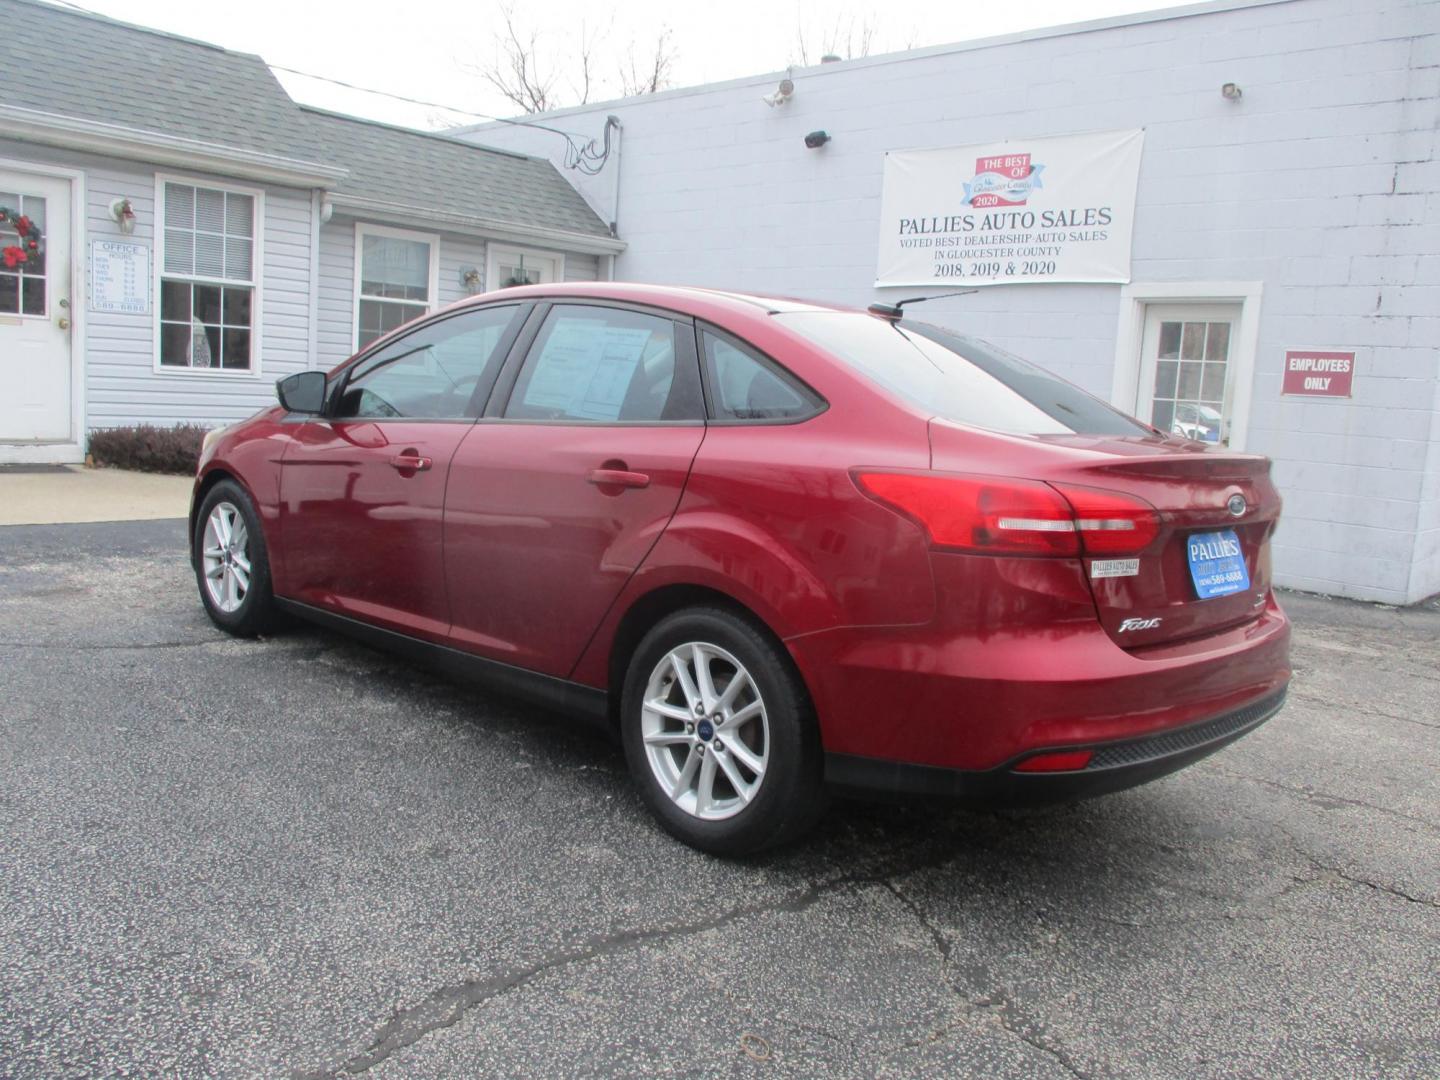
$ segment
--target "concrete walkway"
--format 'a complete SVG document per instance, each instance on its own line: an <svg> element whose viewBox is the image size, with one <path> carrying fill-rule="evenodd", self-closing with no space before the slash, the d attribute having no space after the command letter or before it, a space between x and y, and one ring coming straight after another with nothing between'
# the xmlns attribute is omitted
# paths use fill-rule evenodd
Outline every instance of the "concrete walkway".
<svg viewBox="0 0 1440 1080"><path fill-rule="evenodd" d="M0 525L50 524L179 518L187 516L193 478L79 466L0 466Z"/></svg>

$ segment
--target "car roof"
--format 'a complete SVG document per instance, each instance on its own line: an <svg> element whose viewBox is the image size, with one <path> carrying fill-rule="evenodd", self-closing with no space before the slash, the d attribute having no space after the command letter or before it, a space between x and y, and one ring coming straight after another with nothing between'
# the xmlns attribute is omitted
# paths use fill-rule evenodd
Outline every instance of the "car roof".
<svg viewBox="0 0 1440 1080"><path fill-rule="evenodd" d="M569 298L606 299L657 306L703 316L707 307L745 316L811 311L856 310L822 302L692 286L657 285L627 282L565 282L511 287L481 294L468 302L485 303L503 299L527 299L531 300Z"/></svg>

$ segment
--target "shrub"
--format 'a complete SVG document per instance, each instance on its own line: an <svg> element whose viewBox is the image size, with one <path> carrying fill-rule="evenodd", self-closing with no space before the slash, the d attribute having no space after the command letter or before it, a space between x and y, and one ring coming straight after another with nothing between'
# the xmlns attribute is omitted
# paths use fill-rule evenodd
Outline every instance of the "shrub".
<svg viewBox="0 0 1440 1080"><path fill-rule="evenodd" d="M203 438L209 429L199 424L182 424L171 427L140 425L97 430L90 434L88 451L95 464L147 472L192 474L196 471Z"/></svg>

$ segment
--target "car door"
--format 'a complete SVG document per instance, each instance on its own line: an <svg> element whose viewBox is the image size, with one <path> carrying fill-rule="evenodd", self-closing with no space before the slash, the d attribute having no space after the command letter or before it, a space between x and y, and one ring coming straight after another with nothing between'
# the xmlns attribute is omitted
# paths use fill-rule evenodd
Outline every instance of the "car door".
<svg viewBox="0 0 1440 1080"><path fill-rule="evenodd" d="M452 605L454 645L552 676L568 674L609 607L672 517L706 428L692 322L665 313L596 302L566 302L537 309L503 377L489 408L456 451L445 505L445 557Z"/></svg>
<svg viewBox="0 0 1440 1080"><path fill-rule="evenodd" d="M445 640L450 620L442 553L444 496L451 458L483 406L528 306L509 304L469 310L429 322L365 355L340 374L327 395L326 414L300 424L282 462L280 548L288 594L298 601L431 640Z"/></svg>

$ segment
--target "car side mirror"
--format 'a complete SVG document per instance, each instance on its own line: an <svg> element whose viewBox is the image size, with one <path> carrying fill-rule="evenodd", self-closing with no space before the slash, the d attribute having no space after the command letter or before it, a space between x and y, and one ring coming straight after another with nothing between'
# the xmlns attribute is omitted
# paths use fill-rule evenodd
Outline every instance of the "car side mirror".
<svg viewBox="0 0 1440 1080"><path fill-rule="evenodd" d="M276 389L279 402L288 412L302 414L318 414L323 411L326 386L326 375L319 371L305 371L288 376L277 381Z"/></svg>

